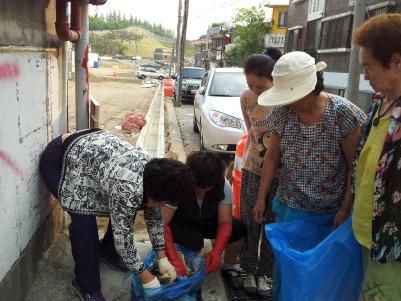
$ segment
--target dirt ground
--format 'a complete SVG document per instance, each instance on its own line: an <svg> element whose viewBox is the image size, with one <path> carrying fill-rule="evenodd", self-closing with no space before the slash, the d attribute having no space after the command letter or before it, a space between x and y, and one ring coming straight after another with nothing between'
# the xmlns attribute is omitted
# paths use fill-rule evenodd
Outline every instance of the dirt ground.
<svg viewBox="0 0 401 301"><path fill-rule="evenodd" d="M136 139L130 133L121 131L122 120L129 111L141 112L146 115L156 88L141 88L142 82L131 74L128 74L129 70L120 69L113 78L111 72L115 72L115 68L96 69L90 76L90 94L94 96L100 104L100 128L112 132L131 143L135 143ZM73 277L73 262L67 228L64 233L60 233L55 241L38 265L38 269L34 280L30 287L27 301L68 301L77 299L67 292L67 288ZM114 271L101 263L102 290L108 300L130 300L130 281L123 282L124 274ZM68 131L75 131L75 85L73 81L68 81L68 100ZM135 230L136 240L146 241L147 236L142 212L138 212L135 222ZM98 218L99 235L101 238L107 228L108 218Z"/></svg>

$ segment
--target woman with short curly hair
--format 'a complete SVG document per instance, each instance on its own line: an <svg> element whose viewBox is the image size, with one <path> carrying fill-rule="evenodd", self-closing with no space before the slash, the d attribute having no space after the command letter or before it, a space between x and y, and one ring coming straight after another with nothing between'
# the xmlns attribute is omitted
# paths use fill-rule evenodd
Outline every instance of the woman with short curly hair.
<svg viewBox="0 0 401 301"><path fill-rule="evenodd" d="M105 301L101 291L99 259L119 270L128 270L137 273L143 284L145 295L151 294L154 288L160 287L159 280L146 270L135 245L134 234L134 220L137 212L143 209L146 225L153 248L157 253L159 269L169 274L174 281L177 273L166 257L165 246L164 227L160 207L167 202L174 204L185 198L187 194L193 190L194 181L191 171L181 162L170 159L152 159L140 149L112 134L98 129L92 129L62 135L50 142L42 154L39 166L41 175L50 192L59 200L62 207L69 213L71 220L69 231L73 256L75 264L75 276L69 288L80 300ZM110 223L103 239L99 241L96 216L110 216Z"/></svg>
<svg viewBox="0 0 401 301"><path fill-rule="evenodd" d="M401 276L401 128L401 14L386 14L369 19L355 32L353 37L354 43L360 46L360 61L364 69L365 78L376 92L380 92L373 102L372 109L367 121L361 129L361 136L357 149L354 165L354 192L353 231L358 242L362 245L365 268L365 274L361 300L399 300L401 295L401 286L399 280Z"/></svg>
<svg viewBox="0 0 401 301"><path fill-rule="evenodd" d="M175 244L182 246L195 252L199 252L204 246L204 239L216 239L213 248L206 256L206 273L215 272L221 268L222 274L226 276L232 285L238 288L242 285L242 279L238 273L233 273L235 261L243 245L243 239L246 233L246 229L242 222L232 217L232 193L230 184L224 177L224 165L218 154L207 151L194 151L187 157L186 166L191 170L196 182L193 191L187 195L185 200L179 202L176 207L169 204L163 207L163 215L166 226L166 249L167 255L179 275L186 275L187 271L177 252ZM224 258L222 263L221 257L224 250Z"/></svg>

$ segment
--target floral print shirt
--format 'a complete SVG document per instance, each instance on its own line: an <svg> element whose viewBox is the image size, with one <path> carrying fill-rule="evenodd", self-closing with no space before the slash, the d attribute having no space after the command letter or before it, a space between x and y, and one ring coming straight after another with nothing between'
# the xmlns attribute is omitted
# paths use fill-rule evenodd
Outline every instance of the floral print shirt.
<svg viewBox="0 0 401 301"><path fill-rule="evenodd" d="M137 273L144 271L144 265L134 244L134 221L137 210L143 210L146 224L152 245L155 250L164 249L165 245L163 220L160 209L152 208L144 208L143 203L143 173L145 165L151 158L140 149L134 146L112 134L104 131L99 131L80 136L73 140L68 146L64 154L60 183L58 189L60 203L65 211L83 215L110 216L116 250L126 263L130 270Z"/></svg>
<svg viewBox="0 0 401 301"><path fill-rule="evenodd" d="M275 108L268 118L268 125L270 133L281 138L279 146L281 153L281 170L277 195L288 207L299 210L314 212L330 212L338 210L345 191L347 172L347 164L341 149L341 141L353 130L365 120L365 114L356 106L338 95L329 95L325 110L322 119L316 124L309 126L300 122L297 115L287 106Z"/></svg>
<svg viewBox="0 0 401 301"><path fill-rule="evenodd" d="M377 164L373 196L372 236L371 257L372 261L376 262L385 263L389 261L401 261L401 161L401 99L399 99L393 109L390 123L379 160ZM363 125L359 142L356 151L356 158L354 162L354 169L353 178L355 184L355 176L359 158L364 145L367 140L372 124L373 117L380 106L382 98L374 100L372 111L369 115L367 122Z"/></svg>
<svg viewBox="0 0 401 301"><path fill-rule="evenodd" d="M265 143L264 143L268 137L267 120L267 116L271 110L269 107L259 105L257 102L257 96L250 90L246 90L241 95L240 99L242 112L247 115L250 123L248 131L248 136L247 149L245 150L244 161L244 169L245 169L255 174L260 176L266 150Z"/></svg>

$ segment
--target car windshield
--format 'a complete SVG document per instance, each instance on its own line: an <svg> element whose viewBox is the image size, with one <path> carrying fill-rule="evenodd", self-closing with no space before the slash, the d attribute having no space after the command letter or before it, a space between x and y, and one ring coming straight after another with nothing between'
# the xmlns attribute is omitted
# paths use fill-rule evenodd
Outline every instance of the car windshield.
<svg viewBox="0 0 401 301"><path fill-rule="evenodd" d="M202 79L204 76L204 69L200 69L184 68L183 71L183 78L200 79Z"/></svg>
<svg viewBox="0 0 401 301"><path fill-rule="evenodd" d="M243 72L215 72L209 91L209 96L233 97L239 97L242 91L246 89L247 85L245 77Z"/></svg>

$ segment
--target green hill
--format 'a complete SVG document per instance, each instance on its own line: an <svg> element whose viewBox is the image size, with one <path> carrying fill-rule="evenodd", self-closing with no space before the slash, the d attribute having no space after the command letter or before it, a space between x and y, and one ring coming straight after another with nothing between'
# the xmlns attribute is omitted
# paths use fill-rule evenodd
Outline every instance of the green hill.
<svg viewBox="0 0 401 301"><path fill-rule="evenodd" d="M122 42L118 39L110 41L102 41L103 45L105 42L108 46L105 47L109 51L108 55L111 55L110 49L118 43L126 46L124 50L120 51L114 47L114 53L120 53L124 55L129 57L134 56L140 56L144 58L153 58L153 55L155 48L164 48L171 52L172 52L172 45L164 40L160 40L159 41L160 37L142 28L133 26L123 29L118 32L125 31L132 33L135 33L143 35L143 37L137 44L137 53L134 41L127 41L125 40ZM194 48L192 44L187 42L186 46L185 57L188 58L194 58ZM97 31L93 30L92 33L98 36L103 36L111 32L110 30L105 30ZM92 51L99 51L96 46L94 41L92 41ZM100 46L99 49L104 49L105 46Z"/></svg>
<svg viewBox="0 0 401 301"><path fill-rule="evenodd" d="M124 56L140 56L144 58L153 58L153 55L155 48L164 48L168 49L168 51L172 52L172 47L168 43L158 40L158 37L154 34L144 29L137 27L133 26L122 30L125 31L136 33L143 35L143 37L137 44L137 54L135 50L136 49L134 41L123 41L122 44L126 46L126 49L122 51ZM91 31L91 33L101 36L106 34L111 31L105 30L100 31ZM114 43L115 44L117 43L117 39Z"/></svg>
<svg viewBox="0 0 401 301"><path fill-rule="evenodd" d="M153 58L153 53L156 48L164 48L168 49L168 51L172 52L172 46L166 43L163 43L157 39L157 36L150 32L144 29L137 27L130 27L125 30L128 31L138 33L144 35L143 39L138 42L137 49L137 56L141 56L144 58ZM128 44L128 48L124 54L128 56L135 56L135 42L131 42L126 44Z"/></svg>

